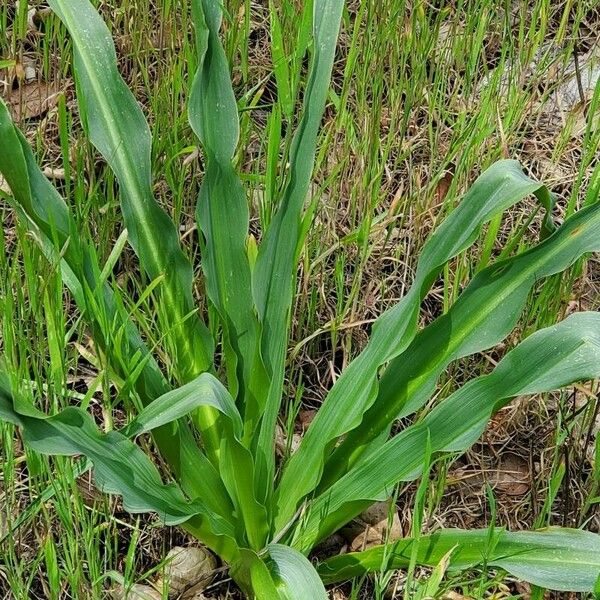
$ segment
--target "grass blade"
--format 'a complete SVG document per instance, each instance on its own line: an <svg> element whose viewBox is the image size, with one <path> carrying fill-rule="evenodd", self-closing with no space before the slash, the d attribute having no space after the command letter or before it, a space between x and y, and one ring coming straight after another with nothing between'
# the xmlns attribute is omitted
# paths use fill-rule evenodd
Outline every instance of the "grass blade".
<svg viewBox="0 0 600 600"><path fill-rule="evenodd" d="M73 294L80 310L91 326L94 338L107 357L112 368L119 378L127 380L130 368L137 373L131 384L143 403L147 404L168 391L169 386L115 292L108 283L102 283L102 275L93 248L86 246L76 232L76 227L64 201L43 174L35 162L31 149L22 135L15 127L4 103L0 99L0 171L10 183L20 218L24 225L35 232L48 258L53 261L62 254L61 267L63 280ZM181 480L184 489L192 498L202 494L208 504L217 512L226 516L230 503L222 501L226 494L216 471L199 449L191 432L185 423L179 423L176 428L171 426L153 430L153 436L164 458Z"/></svg>
<svg viewBox="0 0 600 600"><path fill-rule="evenodd" d="M153 360L133 324L121 310L114 292L108 284L101 284L101 272L94 253L90 248L84 245L79 235L75 233L76 227L64 201L37 166L30 148L25 139L12 122L5 104L0 99L0 171L11 185L17 207L23 211L23 224L30 228L34 227L48 242L46 249L53 247L56 254L62 254L64 265L68 266L69 272L65 280L69 284L80 309L92 325L95 338L109 357L123 356L127 362L138 354L146 361L138 381L137 388L143 400L152 399L165 392L168 388L157 364ZM110 333L115 327L123 332L120 348ZM116 361L112 366L120 375L124 375ZM96 310L88 308L90 301L94 302Z"/></svg>
<svg viewBox="0 0 600 600"><path fill-rule="evenodd" d="M213 342L209 332L198 316L193 314L196 309L192 294L192 267L182 251L174 223L153 197L151 185L151 134L140 108L117 70L116 54L109 30L89 0L50 0L49 5L57 14L68 30L74 45L74 68L78 83L79 100L84 107L90 141L97 148L114 172L120 184L121 207L130 242L139 258L141 266L151 280L164 276L163 281L159 287L158 314L165 332L165 340L177 366L177 377L182 384L212 367ZM203 441L209 456L214 462L218 444L218 433L215 421L217 417L213 409L206 407L201 410Z"/></svg>
<svg viewBox="0 0 600 600"><path fill-rule="evenodd" d="M291 119L293 114L294 104L294 100L292 95L290 73L288 65L288 59L285 51L283 37L282 28L275 4L270 0L269 5L271 48L272 63L277 87L277 99L282 112L286 119Z"/></svg>

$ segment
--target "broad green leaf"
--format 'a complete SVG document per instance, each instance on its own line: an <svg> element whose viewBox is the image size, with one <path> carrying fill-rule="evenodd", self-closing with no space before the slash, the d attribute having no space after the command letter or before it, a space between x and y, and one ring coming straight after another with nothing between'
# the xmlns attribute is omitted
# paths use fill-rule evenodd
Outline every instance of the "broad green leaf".
<svg viewBox="0 0 600 600"><path fill-rule="evenodd" d="M295 547L305 550L352 518L374 500L385 494L389 495L399 481L413 480L420 475L425 459L425 453L429 437L432 452L463 452L477 440L493 413L515 396L541 393L564 387L572 382L600 377L600 313L585 312L574 314L559 324L534 333L506 355L491 373L472 380L442 402L420 421L406 429L388 441L375 453L352 469L307 507L308 516L304 520ZM484 277L494 277L495 271L490 269L480 273ZM579 256L581 250L570 254L571 262ZM572 228L566 228L569 236Z"/></svg>
<svg viewBox="0 0 600 600"><path fill-rule="evenodd" d="M271 544L266 548L270 559L267 563L277 587L281 600L327 600L328 596L318 573L308 559L300 553L292 548L281 544Z"/></svg>
<svg viewBox="0 0 600 600"><path fill-rule="evenodd" d="M257 600L280 600L279 594L271 573L263 559L263 555L259 556L256 552L246 548L240 548L240 559L230 566L230 572L232 576L248 596Z"/></svg>
<svg viewBox="0 0 600 600"><path fill-rule="evenodd" d="M242 421L233 399L227 390L216 377L208 373L203 373L190 382L161 396L146 406L126 428L123 433L130 437L142 434L177 420L187 415L200 406L211 406L218 410L230 419L234 435L241 439L242 431Z"/></svg>
<svg viewBox="0 0 600 600"><path fill-rule="evenodd" d="M259 253L255 272L254 293L260 316L270 329L269 335L265 335L265 343L268 347L279 348L284 340L283 347L271 361L270 366L282 364L287 340L287 322L291 306L293 274L295 270L294 260L297 247L301 214L308 191L316 150L317 137L329 87L343 4L343 0L315 0L313 10L313 51L309 76L304 97L302 116L293 140L290 156L290 170L289 179L279 208L267 232Z"/></svg>
<svg viewBox="0 0 600 600"><path fill-rule="evenodd" d="M240 526L244 529L238 532L238 539L246 541L252 549L258 551L263 549L270 531L266 507L257 498L255 492L255 464L251 452L238 441L229 437L223 437L221 448L220 475L233 501Z"/></svg>
<svg viewBox="0 0 600 600"><path fill-rule="evenodd" d="M192 5L196 34L196 44L199 63L192 85L188 109L190 125L203 145L205 157L205 170L197 205L197 221L205 240L202 258L208 296L218 311L223 326L225 355L230 389L233 396L239 398L249 438L255 429L266 400L268 381L260 355L260 330L252 296L251 273L246 249L249 221L248 205L244 189L232 163L239 135L239 119L227 61L219 36L222 13L220 4L204 0L194 0Z"/></svg>
<svg viewBox="0 0 600 600"><path fill-rule="evenodd" d="M244 190L232 162L239 136L238 113L227 62L219 37L222 14L221 5L205 0L194 0L192 5L199 65L193 82L189 106L189 118L192 128L202 143L205 155L205 172L198 199L197 220L205 239L202 261L205 274L208 295L218 311L223 328L224 350L231 392L238 396L244 419L244 442L248 447L263 411L269 383L260 354L260 329L252 295L251 272L246 248L249 218L247 201ZM237 439L225 435L221 442L220 475L236 507L236 513L244 531L238 531L238 539L246 539L252 549L263 549L270 529L267 511L262 503L272 483L265 480L259 482L253 456Z"/></svg>
<svg viewBox="0 0 600 600"><path fill-rule="evenodd" d="M152 435L161 453L171 466L175 460L178 468L173 470L185 493L192 499L198 497L216 514L225 519L233 526L234 520L232 512L233 505L221 478L215 467L207 457L198 447L195 436L191 428L185 422L179 421L174 428L168 425L152 431ZM173 440L173 429L175 429L176 436Z"/></svg>
<svg viewBox="0 0 600 600"><path fill-rule="evenodd" d="M248 461L246 449L240 444L243 429L242 421L233 399L221 382L209 373L203 373L194 380L161 396L146 406L122 432L126 437L133 437L166 425L187 415L201 406L212 406L229 419L230 426L222 428L222 448L224 442L228 454L236 453L236 461L229 456L224 456L220 464L242 469L242 457ZM205 500L208 506L217 513L231 519L234 509L231 498L237 499L236 494L228 494L228 490L238 491L227 484L202 453L195 451L194 439L189 439L182 452L182 462L191 470L195 470L204 481L204 487L200 494ZM259 513L262 518L257 521L259 530L263 531L267 526L266 515ZM252 477L253 470L252 464L245 463L243 474ZM240 530L238 539L243 539L245 533ZM248 528L257 527L255 523L250 522ZM249 486L248 490L253 491L253 486ZM243 479L240 475L240 486Z"/></svg>
<svg viewBox="0 0 600 600"><path fill-rule="evenodd" d="M484 224L530 194L536 194L547 209L551 208L552 201L546 188L525 176L517 162L506 160L495 163L478 178L457 208L447 217L424 245L417 267L413 284L406 296L396 305L384 313L374 324L372 335L365 349L342 373L330 391L298 448L285 468L278 492L278 510L276 529L284 527L296 510L299 501L317 485L321 476L325 454L335 440L358 425L364 412L370 407L377 395L377 374L381 366L403 352L416 334L420 303L440 271L447 262L474 242Z"/></svg>
<svg viewBox="0 0 600 600"><path fill-rule="evenodd" d="M192 296L192 267L181 249L175 224L153 197L151 182L151 134L140 107L118 72L114 46L108 29L102 19L88 0L50 0L49 5L57 14L68 30L74 45L74 69L77 80L79 101L83 108L89 137L114 172L119 182L122 212L130 242L139 257L141 266L151 280L164 276L160 286L159 313L166 331L166 339L183 383L212 367L213 342L207 328L194 312L196 308ZM206 412L205 419L209 424L214 418L214 412Z"/></svg>
<svg viewBox="0 0 600 600"><path fill-rule="evenodd" d="M502 529L494 529L493 542L489 544L489 530L471 530L449 529L419 538L417 552L417 562L422 565L434 566L451 552L449 570L465 570L485 563L488 567L504 569L516 577L535 585L560 591L591 592L600 573L600 535L580 530L553 528L529 532L508 532ZM330 558L319 565L318 572L326 583L340 582L373 571L404 568L408 566L415 542L408 538L386 546L378 546L363 552L351 553Z"/></svg>
<svg viewBox="0 0 600 600"><path fill-rule="evenodd" d="M94 249L84 246L80 236L75 233L76 227L64 201L36 164L31 150L25 139L15 127L4 104L0 99L0 172L10 182L18 215L23 225L33 231L47 257L60 262L63 280L71 292L80 310L91 326L95 341L106 355L114 372L122 379L128 379L129 372L137 372L132 383L143 404L147 404L168 391L169 387L156 362L149 352L115 292L108 283L102 281L102 275ZM202 494L208 506L227 518L230 505L226 493L215 469L200 451L190 430L183 422L174 427L159 428L152 433L163 456L179 478L186 493L192 497Z"/></svg>
<svg viewBox="0 0 600 600"><path fill-rule="evenodd" d="M326 600L328 597L318 573L308 559L291 547L273 543L269 545L259 554L245 548L240 549L240 559L231 566L230 573L246 592L248 596L257 600Z"/></svg>
<svg viewBox="0 0 600 600"><path fill-rule="evenodd" d="M129 240L140 260L140 264L151 280L164 277L159 289L158 314L165 331L165 337L180 379L184 383L212 367L213 342L208 330L197 315L192 293L192 267L180 247L177 231L174 223L153 197L151 183L151 138L150 131L138 104L118 72L115 49L108 29L102 19L88 0L50 0L49 4L66 26L74 44L74 67L78 84L79 100L83 106L90 140L103 156L119 180L122 213L129 236ZM198 415L203 436L203 444L210 459L215 463L219 444L218 426L216 422L218 413L209 407L201 407Z"/></svg>
<svg viewBox="0 0 600 600"><path fill-rule="evenodd" d="M325 107L331 75L344 0L315 0L313 8L313 45L308 80L304 94L302 114L290 150L288 179L280 205L269 226L259 250L253 274L253 294L263 329L261 349L271 381L265 413L261 426L257 459L265 480L272 481L274 477L274 444L276 420L280 407L290 318L295 282L297 249L300 241L301 216L308 191L316 153L317 137Z"/></svg>
<svg viewBox="0 0 600 600"><path fill-rule="evenodd" d="M165 425L183 417L201 406L212 406L229 419L230 427L221 427L221 459L219 463L221 480L215 472L211 480L207 479L206 484L211 486L211 498L219 498L220 505L216 509L213 504L211 508L221 515L224 511L229 517L235 510L240 518L236 534L238 540L247 540L251 547L257 549L263 548L269 532L266 508L257 501L254 491L254 464L251 452L240 443L243 431L242 421L233 399L221 383L212 374L204 373L191 382L158 398L147 406L141 412L122 432L128 437L137 436L143 433ZM203 471L205 476L208 467L199 463L195 466Z"/></svg>
<svg viewBox="0 0 600 600"><path fill-rule="evenodd" d="M105 434L100 432L89 414L78 408L70 407L52 416L46 416L26 401L14 395L5 375L0 372L0 418L21 427L25 441L32 449L45 454L70 456L82 455L88 458L94 467L94 478L97 485L102 491L122 495L124 508L131 513L154 512L165 523L171 525L180 524L193 518L203 540L229 560L237 559L237 546L234 540L234 532L230 523L205 506L201 499L187 500L180 488L174 483L164 484L156 467L142 450L121 433L114 431Z"/></svg>

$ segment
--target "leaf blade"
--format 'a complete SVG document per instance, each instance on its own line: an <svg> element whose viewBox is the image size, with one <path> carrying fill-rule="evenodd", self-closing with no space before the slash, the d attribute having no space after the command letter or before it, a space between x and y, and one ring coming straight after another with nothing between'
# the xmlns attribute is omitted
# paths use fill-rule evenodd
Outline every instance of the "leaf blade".
<svg viewBox="0 0 600 600"><path fill-rule="evenodd" d="M232 163L239 136L239 118L227 61L219 36L222 13L218 4L204 0L193 0L192 9L196 33L196 46L199 63L192 85L188 109L190 125L203 146L205 157L205 172L197 202L196 219L206 241L202 261L208 295L218 312L224 329L225 358L232 396L239 398L249 436L256 427L265 399L268 382L260 354L260 328L252 296L251 272L246 247L249 223L249 212L245 191Z"/></svg>
<svg viewBox="0 0 600 600"><path fill-rule="evenodd" d="M280 544L271 544L267 547L268 555L271 560L269 566L275 580L278 584L278 590L282 600L327 600L328 596L318 573L308 559L291 547Z"/></svg>
<svg viewBox="0 0 600 600"><path fill-rule="evenodd" d="M74 44L74 61L80 95L80 101L84 103L90 141L100 152L116 175L121 188L121 206L130 241L140 260L142 267L152 280L164 274L161 295L174 314L167 314L169 335L173 337L171 348L179 357L182 367L181 377L183 381L211 368L213 344L207 328L197 316L183 324L187 316L195 310L192 294L192 268L181 249L174 223L154 199L151 187L151 136L149 128L135 99L118 72L114 46L109 32L104 22L88 0L51 0L49 4L67 28Z"/></svg>
<svg viewBox="0 0 600 600"><path fill-rule="evenodd" d="M233 431L235 435L241 436L242 430L242 420L231 396L218 379L208 373L202 373L195 379L188 383L161 396L146 406L126 428L123 433L129 437L137 436L182 418L200 406L211 406L219 411L231 421Z"/></svg>
<svg viewBox="0 0 600 600"><path fill-rule="evenodd" d="M59 264L63 281L71 292L83 316L90 324L95 341L105 353L111 367L118 377L126 380L129 372L136 373L131 385L145 405L170 390L168 384L115 291L107 282L102 282L99 264L95 253L76 232L74 220L64 201L36 164L32 151L24 137L15 127L4 103L0 100L0 172L11 181L17 179L19 183L12 188L19 218L26 227L34 233L48 259ZM180 423L175 427L155 429L152 434L164 458L179 477L186 493L192 497L202 494L208 505L224 517L230 512L230 502L216 471L197 446L192 434L186 424Z"/></svg>
<svg viewBox="0 0 600 600"><path fill-rule="evenodd" d="M287 347L296 268L295 262L297 249L301 238L301 214L308 191L316 154L317 137L325 107L333 65L344 0L315 0L313 8L313 52L308 80L304 96L302 114L291 144L288 182L284 190L281 203L269 225L259 249L253 273L253 296L262 325L262 337L261 348L267 370L272 379L258 441L258 465L264 480L270 481L274 480L274 444L276 420L279 411L283 386L283 377Z"/></svg>
<svg viewBox="0 0 600 600"><path fill-rule="evenodd" d="M316 486L322 473L326 450L335 440L358 425L363 414L375 400L377 371L385 363L393 359L404 351L415 336L420 302L445 263L465 249L475 241L484 223L530 194L539 194L546 206L551 208L551 200L548 192L542 185L526 177L516 161L504 160L494 164L478 178L459 205L443 222L427 241L421 253L412 287L401 301L378 318L373 327L373 333L365 349L340 375L304 436L300 445L285 467L278 491L278 512L275 529L283 528L294 513L298 502Z"/></svg>
<svg viewBox="0 0 600 600"><path fill-rule="evenodd" d="M586 531L560 528L550 528L531 532L510 532L494 529L494 543L488 552L482 551L489 536L489 530L443 530L419 539L417 554L417 562L422 565L434 566L450 552L450 570L463 570L472 568L484 562L489 566L502 568L517 577L532 584L559 591L592 592L597 577L600 572L600 536ZM326 583L334 583L373 571L408 567L415 540L408 538L387 547L380 546L361 552L342 555L326 560L319 566L318 571Z"/></svg>
<svg viewBox="0 0 600 600"><path fill-rule="evenodd" d="M346 522L383 494L389 495L398 481L409 481L418 477L421 472L428 438L433 452L463 452L476 441L494 411L518 395L547 392L562 387L575 381L600 377L600 313L576 313L560 323L534 333L506 355L491 373L472 380L443 401L420 421L410 426L384 444L378 451L360 463L309 504L307 517L294 546L305 550Z"/></svg>
<svg viewBox="0 0 600 600"><path fill-rule="evenodd" d="M187 500L180 488L174 483L164 484L157 469L144 452L120 432L114 431L105 434L100 432L89 414L75 407L69 407L53 416L45 415L14 394L5 373L0 371L0 417L20 427L29 446L44 454L72 456L82 454L94 464L94 479L101 490L122 496L125 509L132 513L154 512L167 524L180 524L194 518L207 544L218 548L232 559L236 558L238 552L233 530L230 523L210 510L198 499L191 501Z"/></svg>

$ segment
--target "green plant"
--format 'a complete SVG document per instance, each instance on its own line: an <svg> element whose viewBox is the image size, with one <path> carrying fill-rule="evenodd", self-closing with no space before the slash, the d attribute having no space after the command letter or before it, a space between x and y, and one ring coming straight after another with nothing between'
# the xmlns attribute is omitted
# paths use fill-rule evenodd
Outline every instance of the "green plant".
<svg viewBox="0 0 600 600"><path fill-rule="evenodd" d="M600 249L596 233L600 218L597 172L585 207L552 232L552 199L545 187L525 176L515 161L500 161L487 169L424 246L410 292L376 321L368 346L339 376L297 450L285 463L277 466L274 449L275 429L284 391L284 375L297 260L312 213L304 210L327 96L343 4L342 0L317 0L306 5L300 55L310 51L310 71L303 94L303 105L277 201L258 248L248 241L248 202L234 162L238 141L238 110L220 37L221 5L210 0L194 0L193 5L198 67L190 90L189 121L203 148L205 167L197 212L205 286L210 307L208 327L193 302L193 268L180 246L175 224L153 198L150 167L151 135L138 104L117 72L115 52L107 28L88 0L49 0L72 37L80 111L88 137L117 176L126 235L150 284L145 294L152 299L161 335L161 365L136 328L134 317L109 277L122 247L119 243L103 267L94 248L78 232L67 205L36 165L31 149L0 102L0 170L11 188L14 209L62 277L83 316L122 396L138 413L124 429L103 433L84 409L71 407L49 417L35 408L7 368L0 385L0 417L18 425L31 448L45 454L84 455L92 465L99 488L122 496L125 507L132 512L156 512L165 523L181 525L229 563L231 575L249 595L261 598L326 598L323 583L340 581L371 570L438 564L450 554L450 569L483 565L504 569L535 584L562 590L593 591L600 569L600 537L589 532L557 528L513 533L497 528L475 531L447 530L325 560L315 569L306 557L317 544L376 501L390 496L398 482L417 479L434 454L464 452L478 437L492 414L515 396L540 393L600 375L600 314L580 313L528 337L505 356L492 372L472 380L429 411L424 410L442 373L452 361L496 345L512 331L536 281L566 269L586 253ZM476 241L484 225L532 193L547 211L544 241L521 254L506 257L479 271L449 310L424 329L418 330L419 305L446 264ZM134 440L149 431L174 480L164 484L157 468ZM393 421L420 411L418 420L398 434L390 436ZM281 108L288 114L293 86L288 81ZM273 144L269 165L277 164L278 144ZM215 345L221 347L220 361L214 362ZM312 46L307 43L312 11ZM278 81L290 76L278 67Z"/></svg>

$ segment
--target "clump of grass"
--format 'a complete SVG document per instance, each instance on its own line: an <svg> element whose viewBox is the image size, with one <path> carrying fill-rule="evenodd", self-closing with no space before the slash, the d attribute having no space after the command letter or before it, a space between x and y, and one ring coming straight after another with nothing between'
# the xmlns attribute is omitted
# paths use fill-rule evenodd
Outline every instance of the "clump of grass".
<svg viewBox="0 0 600 600"><path fill-rule="evenodd" d="M128 510L156 512L166 523L181 525L220 555L231 567L232 576L249 594L259 597L325 597L321 581L305 557L315 545L401 481L416 478L434 454L464 451L476 438L491 414L515 395L540 392L598 375L597 315L582 313L533 335L509 353L491 374L472 380L419 421L388 440L392 422L423 408L448 363L497 344L511 331L536 280L564 270L585 253L597 249L594 234L599 209L592 190L590 206L572 216L542 244L480 270L463 293L428 328L417 329L420 302L446 264L476 240L483 225L532 193L549 212L553 206L546 188L524 175L514 161L500 161L487 170L424 246L411 288L402 301L379 317L367 347L337 379L297 451L277 470L274 451L275 426L282 398L297 257L309 224L304 210L328 88L342 3L317 3L314 8L310 75L304 93L304 109L289 145L289 167L271 195L272 206L264 217L261 244L249 241L248 204L234 161L239 135L237 108L225 55L219 39L221 10L203 1L193 3L198 67L192 86L188 117L204 151L205 169L196 216L202 236L202 265L210 311L207 325L193 302L191 265L181 249L175 227L154 198L151 187L151 138L142 113L118 75L108 32L87 1L73 5L56 0L51 4L69 29L74 44L81 113L90 139L117 176L126 235L151 283L134 302L108 282L121 252L125 234L103 265L64 203L35 165L31 151L2 104L2 171L12 190L15 211L38 240L50 264L58 271L54 295L63 281L89 325L108 377L138 414L126 427L102 435L85 409L68 408L48 418L23 399L17 368L2 388L1 415L23 428L28 444L44 454L85 454L94 465L96 481L103 489L121 494ZM447 531L421 537L417 528L413 536L394 545L327 560L318 568L323 581L334 582L370 570L437 563L458 545L452 564L464 568L480 563L503 568L540 585L588 591L594 587L598 550L597 536L570 530L513 534L503 531ZM132 440L150 431L177 483L163 484L155 466ZM157 318L156 348L158 363L134 325L139 307L148 301ZM60 343L56 343L52 382L63 389ZM277 110L270 117L271 132L276 139L281 123ZM272 143L268 164L277 164L279 143ZM66 338L64 319L48 320ZM281 112L289 117L289 102L282 98ZM539 573L552 564L552 578ZM221 350L221 361L214 361L215 345ZM304 577L304 589L298 589L297 577ZM279 68L278 80L291 76ZM308 8L303 23L311 24ZM216 374L227 378L226 389Z"/></svg>

